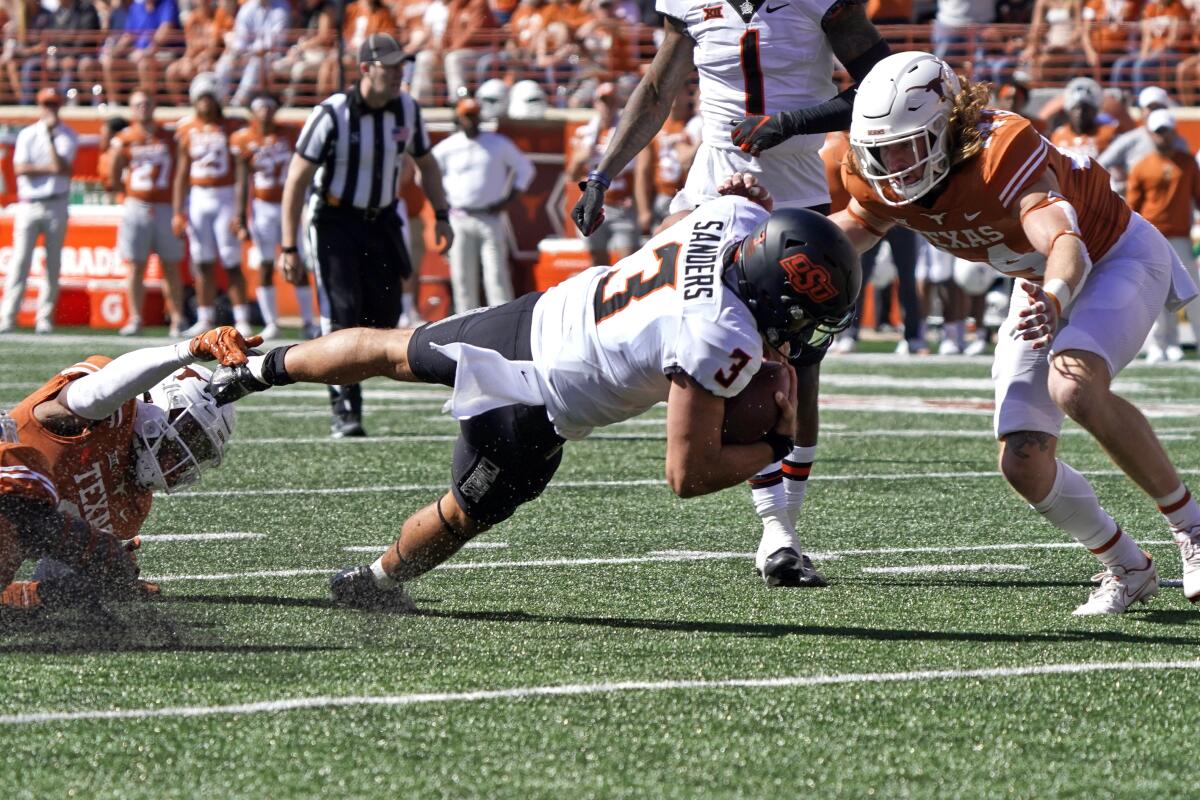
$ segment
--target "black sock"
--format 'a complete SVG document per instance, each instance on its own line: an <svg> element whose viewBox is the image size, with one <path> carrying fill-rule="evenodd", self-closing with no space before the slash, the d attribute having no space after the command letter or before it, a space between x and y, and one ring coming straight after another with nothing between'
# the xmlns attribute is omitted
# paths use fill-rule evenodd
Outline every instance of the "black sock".
<svg viewBox="0 0 1200 800"><path fill-rule="evenodd" d="M288 374L284 365L285 356L288 350L295 345L288 345L275 348L269 351L264 358L262 369L262 374L266 383L273 386L280 386L296 383Z"/></svg>

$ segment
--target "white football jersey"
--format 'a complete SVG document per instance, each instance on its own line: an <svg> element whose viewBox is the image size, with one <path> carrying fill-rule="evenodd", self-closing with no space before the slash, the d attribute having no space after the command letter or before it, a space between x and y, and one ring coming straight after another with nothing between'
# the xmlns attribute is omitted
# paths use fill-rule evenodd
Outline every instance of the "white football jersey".
<svg viewBox="0 0 1200 800"><path fill-rule="evenodd" d="M715 148L736 149L731 140L731 120L754 114L771 114L811 106L831 99L839 92L832 82L833 54L820 22L833 0L656 0L656 11L682 23L688 36L695 41L694 62L699 74L700 114L704 121L703 141ZM772 150L783 152L818 152L825 134L795 136Z"/></svg>
<svg viewBox="0 0 1200 800"><path fill-rule="evenodd" d="M763 341L750 310L721 279L727 253L769 215L763 208L745 198L723 197L704 204L687 217L651 239L642 249L611 267L593 267L548 290L535 305L531 334L532 353L548 415L561 435L571 440L585 437L594 428L633 418L668 397L669 375L680 370L716 396L732 397L743 389L762 364Z"/></svg>

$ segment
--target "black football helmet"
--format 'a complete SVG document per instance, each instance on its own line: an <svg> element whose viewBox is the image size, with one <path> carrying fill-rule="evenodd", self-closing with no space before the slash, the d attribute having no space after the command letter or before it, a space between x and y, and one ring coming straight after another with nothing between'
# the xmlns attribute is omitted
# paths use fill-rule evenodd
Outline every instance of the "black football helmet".
<svg viewBox="0 0 1200 800"><path fill-rule="evenodd" d="M859 256L839 227L823 215L804 209L782 209L774 212L741 243L732 265L735 290L751 311L760 331L773 347L790 344L791 357L796 358L805 347L825 347L834 335L849 326L862 282Z"/></svg>

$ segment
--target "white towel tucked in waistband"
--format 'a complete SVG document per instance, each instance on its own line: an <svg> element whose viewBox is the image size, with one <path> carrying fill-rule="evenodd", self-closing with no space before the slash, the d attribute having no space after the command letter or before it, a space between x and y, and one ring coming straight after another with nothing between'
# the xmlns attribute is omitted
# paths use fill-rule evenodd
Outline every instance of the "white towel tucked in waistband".
<svg viewBox="0 0 1200 800"><path fill-rule="evenodd" d="M455 342L444 345L430 344L434 349L457 363L455 385L452 396L443 407L442 411L461 421L504 406L518 404L539 406L545 403L532 361L509 361L496 351L467 344Z"/></svg>

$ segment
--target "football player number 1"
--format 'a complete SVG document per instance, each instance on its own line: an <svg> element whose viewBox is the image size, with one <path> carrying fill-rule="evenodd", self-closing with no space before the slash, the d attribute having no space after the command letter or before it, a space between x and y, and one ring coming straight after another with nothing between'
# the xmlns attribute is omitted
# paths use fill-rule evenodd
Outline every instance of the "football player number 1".
<svg viewBox="0 0 1200 800"><path fill-rule="evenodd" d="M747 115L760 115L765 114L765 101L764 82L759 49L759 30L749 29L744 32L740 41L740 58L745 84L745 107Z"/></svg>

